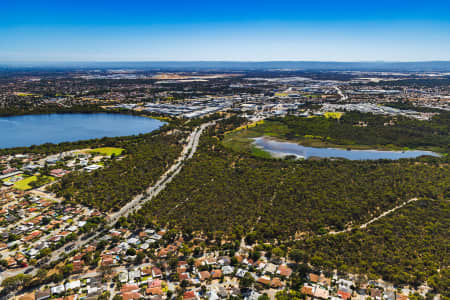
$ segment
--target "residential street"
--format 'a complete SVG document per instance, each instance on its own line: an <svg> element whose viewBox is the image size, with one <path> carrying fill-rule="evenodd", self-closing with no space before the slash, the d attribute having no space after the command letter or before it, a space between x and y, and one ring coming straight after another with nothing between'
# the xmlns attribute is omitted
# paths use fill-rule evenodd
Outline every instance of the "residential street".
<svg viewBox="0 0 450 300"><path fill-rule="evenodd" d="M216 123L216 121L203 124L197 128L188 136L186 145L184 147L179 158L175 162L161 177L155 184L146 190L147 197L142 194L135 196L133 200L126 205L119 211L107 217L107 225L113 225L122 216L126 217L131 213L140 209L144 204L152 199L160 193L172 180L181 170L184 162L188 159L192 158L196 151L199 143L200 138L204 129ZM58 259L64 252L68 252L82 247L100 236L102 232L98 232L86 240L82 240L80 236L77 241L65 245L59 249L52 252L48 262L52 262ZM0 282L5 278L17 275L24 272L27 268L32 268L34 269L27 274L34 275L38 268L29 267L24 268L20 268L3 272L0 276ZM66 251L69 247L71 250Z"/></svg>

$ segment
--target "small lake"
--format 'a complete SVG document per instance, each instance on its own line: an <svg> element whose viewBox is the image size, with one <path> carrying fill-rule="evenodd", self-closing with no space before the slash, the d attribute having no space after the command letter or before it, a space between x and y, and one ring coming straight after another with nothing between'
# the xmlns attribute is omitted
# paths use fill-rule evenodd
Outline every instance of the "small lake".
<svg viewBox="0 0 450 300"><path fill-rule="evenodd" d="M0 148L6 148L36 145L47 143L53 143L68 142L106 137L126 136L150 132L160 128L165 123L158 120L145 117L119 114L99 113L88 114L84 113L79 113L75 114L52 114L0 117Z"/></svg>
<svg viewBox="0 0 450 300"><path fill-rule="evenodd" d="M289 142L281 142L262 137L254 139L254 144L257 147L270 153L276 157L281 157L289 155L293 155L298 157L307 159L312 157L333 158L343 158L351 160L366 160L389 159L395 160L402 158L415 158L424 155L439 156L438 154L430 151L413 150L405 151L389 151L367 150L353 150L349 151L344 149L334 148L322 148L308 147Z"/></svg>

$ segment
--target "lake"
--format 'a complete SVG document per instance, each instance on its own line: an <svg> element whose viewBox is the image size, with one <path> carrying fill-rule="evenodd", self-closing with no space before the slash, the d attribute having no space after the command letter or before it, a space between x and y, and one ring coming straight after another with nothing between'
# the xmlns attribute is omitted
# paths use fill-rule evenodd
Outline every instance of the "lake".
<svg viewBox="0 0 450 300"><path fill-rule="evenodd" d="M0 148L6 148L36 145L47 143L53 143L68 142L106 137L126 136L150 132L158 129L166 123L158 120L145 117L119 114L99 113L88 114L80 113L76 114L53 114L31 115L4 117L0 117Z"/></svg>
<svg viewBox="0 0 450 300"><path fill-rule="evenodd" d="M353 150L349 151L344 149L334 148L322 148L308 147L289 142L281 142L262 137L254 139L254 145L259 148L264 150L276 157L281 157L289 155L293 155L298 157L307 159L312 157L331 158L343 158L351 160L367 160L386 159L415 158L424 155L439 156L438 154L430 151L413 150L403 151L390 151L368 150Z"/></svg>

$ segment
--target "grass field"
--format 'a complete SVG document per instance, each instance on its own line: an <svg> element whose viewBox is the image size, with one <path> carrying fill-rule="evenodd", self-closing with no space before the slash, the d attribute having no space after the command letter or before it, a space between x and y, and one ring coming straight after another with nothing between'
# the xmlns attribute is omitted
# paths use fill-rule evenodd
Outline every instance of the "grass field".
<svg viewBox="0 0 450 300"><path fill-rule="evenodd" d="M345 113L339 112L327 112L323 115L327 118L340 119L343 115Z"/></svg>
<svg viewBox="0 0 450 300"><path fill-rule="evenodd" d="M124 150L123 148L111 147L104 147L100 148L97 148L89 150L90 153L97 153L102 154L100 155L110 156L113 154L117 156L121 154Z"/></svg>
<svg viewBox="0 0 450 300"><path fill-rule="evenodd" d="M36 176L31 176L29 177L28 177L16 182L13 187L20 190L28 190L33 188L33 187L29 185L31 182L38 180L38 177ZM45 184L54 180L54 178L50 176L43 176L39 178L39 179L43 180L43 184Z"/></svg>
<svg viewBox="0 0 450 300"><path fill-rule="evenodd" d="M22 97L29 96L33 96L33 94L31 93L18 92L14 94L17 96L21 96Z"/></svg>
<svg viewBox="0 0 450 300"><path fill-rule="evenodd" d="M252 143L252 139L257 137L266 136L276 137L281 135L287 132L287 127L279 122L271 121L267 122L263 121L259 121L248 125L242 126L234 130L227 133L223 141L223 145L237 152L249 152L256 156L261 157L272 157L269 153L253 146Z"/></svg>
<svg viewBox="0 0 450 300"><path fill-rule="evenodd" d="M245 129L251 128L256 126L264 124L264 120L260 120L249 124L243 125L225 133L226 134L227 134L238 131Z"/></svg>

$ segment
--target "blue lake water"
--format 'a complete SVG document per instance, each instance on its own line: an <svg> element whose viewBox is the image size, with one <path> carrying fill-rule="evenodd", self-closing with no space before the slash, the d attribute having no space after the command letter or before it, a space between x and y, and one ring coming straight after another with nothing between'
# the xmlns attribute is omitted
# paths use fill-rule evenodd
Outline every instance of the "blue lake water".
<svg viewBox="0 0 450 300"><path fill-rule="evenodd" d="M103 113L87 114L79 113L81 114L53 114L0 117L0 148L6 148L36 145L47 143L56 143L83 140L106 137L110 137L125 136L150 132L160 128L165 123L155 119L144 117L128 115Z"/></svg>
<svg viewBox="0 0 450 300"><path fill-rule="evenodd" d="M343 158L351 160L367 160L386 159L415 158L424 155L439 156L438 154L430 151L413 150L407 151L389 151L367 150L353 150L349 151L344 149L332 148L322 148L308 147L289 142L281 142L262 137L254 139L254 143L257 147L266 151L277 157L281 157L291 155L307 159L311 157L333 158Z"/></svg>

